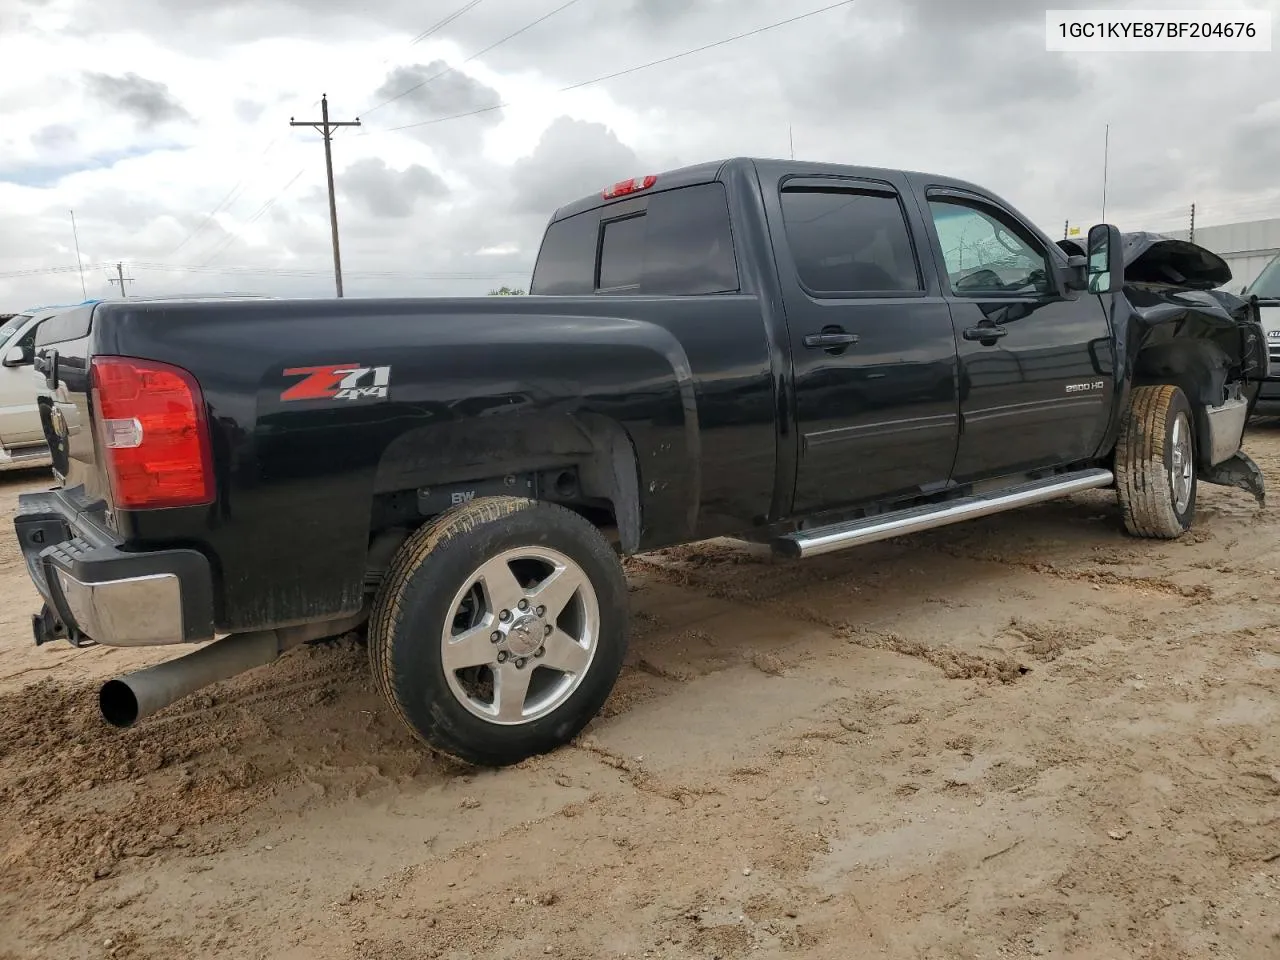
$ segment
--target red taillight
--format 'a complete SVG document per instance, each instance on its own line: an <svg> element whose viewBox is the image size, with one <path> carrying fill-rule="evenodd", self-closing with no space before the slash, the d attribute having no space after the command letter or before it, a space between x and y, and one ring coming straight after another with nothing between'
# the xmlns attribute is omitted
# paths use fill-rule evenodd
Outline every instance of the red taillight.
<svg viewBox="0 0 1280 960"><path fill-rule="evenodd" d="M653 175L649 175L642 177L636 177L616 183L602 192L602 199L610 199L651 188L657 182L657 177Z"/></svg>
<svg viewBox="0 0 1280 960"><path fill-rule="evenodd" d="M94 403L99 423L100 439L115 506L123 510L205 505L215 500L208 427L201 389L192 375L183 369L157 362L120 357L95 357L92 361Z"/></svg>

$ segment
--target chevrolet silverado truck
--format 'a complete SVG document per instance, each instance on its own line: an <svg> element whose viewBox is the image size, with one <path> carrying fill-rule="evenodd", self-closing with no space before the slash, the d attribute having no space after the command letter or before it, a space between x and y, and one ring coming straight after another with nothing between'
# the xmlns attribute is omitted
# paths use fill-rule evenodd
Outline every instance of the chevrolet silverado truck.
<svg viewBox="0 0 1280 960"><path fill-rule="evenodd" d="M37 644L200 644L195 652L104 683L98 701L106 721L125 727L204 685L267 663L295 644L364 629L373 677L396 715L430 747L471 764L504 766L574 738L603 705L621 669L628 638L628 598L621 557L718 536L769 544L783 557L808 557L1095 489L1114 488L1124 528L1137 537L1176 538L1192 526L1199 482L1234 484L1264 497L1260 473L1240 448L1246 418L1269 368L1256 303L1177 280L1168 264L1201 256L1191 244L1130 265L1117 227L1095 225L1080 253L1068 253L1001 197L968 182L920 173L790 161L732 159L626 180L557 210L548 222L526 297L98 303L64 313L40 328L38 363L48 385L39 407L59 483L47 492L23 495L14 525L32 578L46 602L32 620Z"/></svg>
<svg viewBox="0 0 1280 960"><path fill-rule="evenodd" d="M1240 296L1257 299L1260 309L1262 323L1268 343L1272 374L1262 383L1254 413L1266 416L1280 415L1280 254L1276 254L1253 282L1242 289Z"/></svg>

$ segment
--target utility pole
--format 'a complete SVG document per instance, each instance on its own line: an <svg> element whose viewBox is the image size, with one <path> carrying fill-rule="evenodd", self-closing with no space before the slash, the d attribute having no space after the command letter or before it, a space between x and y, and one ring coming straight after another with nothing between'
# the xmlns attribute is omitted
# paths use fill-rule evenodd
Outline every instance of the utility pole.
<svg viewBox="0 0 1280 960"><path fill-rule="evenodd" d="M343 291L334 181L331 151L331 142L333 130L340 127L361 126L358 118L353 121L329 121L327 95L322 94L321 104L322 110L322 121L296 121L291 117L290 126L310 126L320 132L324 141L326 169L331 225L336 294L339 299L344 296Z"/></svg>
<svg viewBox="0 0 1280 960"><path fill-rule="evenodd" d="M72 236L76 241L76 267L81 273L81 292L84 296L84 300L88 300L88 288L84 286L84 262L79 254L79 230L76 229L76 211L72 210Z"/></svg>
<svg viewBox="0 0 1280 960"><path fill-rule="evenodd" d="M1190 210L1190 219L1189 242L1194 243L1195 219L1195 204L1192 202Z"/></svg>
<svg viewBox="0 0 1280 960"><path fill-rule="evenodd" d="M1064 240L1068 239L1069 227L1069 219L1064 222Z"/></svg>
<svg viewBox="0 0 1280 960"><path fill-rule="evenodd" d="M119 283L122 298L127 298L126 281L132 282L134 278L125 278L123 271L123 267L121 262L117 262L117 278L108 278L108 283Z"/></svg>

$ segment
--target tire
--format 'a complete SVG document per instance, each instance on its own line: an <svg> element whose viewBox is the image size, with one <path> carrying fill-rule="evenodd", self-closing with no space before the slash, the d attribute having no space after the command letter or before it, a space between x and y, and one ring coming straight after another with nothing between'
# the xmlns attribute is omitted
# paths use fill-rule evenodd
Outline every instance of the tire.
<svg viewBox="0 0 1280 960"><path fill-rule="evenodd" d="M563 507L525 499L489 496L450 511L416 531L400 548L376 597L369 628L369 654L375 682L399 718L428 746L459 761L476 766L505 766L554 749L572 740L600 710L616 682L626 650L628 635L628 593L621 565L610 543L591 523Z"/></svg>
<svg viewBox="0 0 1280 960"><path fill-rule="evenodd" d="M1135 536L1158 539L1174 539L1186 532L1194 520L1198 478L1193 410L1184 392L1174 384L1133 387L1117 443L1115 463L1116 486L1127 532Z"/></svg>

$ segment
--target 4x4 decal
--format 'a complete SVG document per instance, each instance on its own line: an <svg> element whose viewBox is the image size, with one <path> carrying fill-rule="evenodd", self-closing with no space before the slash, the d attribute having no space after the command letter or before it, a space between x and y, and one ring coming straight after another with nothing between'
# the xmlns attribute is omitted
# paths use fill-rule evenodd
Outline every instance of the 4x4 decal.
<svg viewBox="0 0 1280 960"><path fill-rule="evenodd" d="M282 392L281 401L332 399L351 401L365 399L386 399L388 395L391 366L366 367L351 363L329 365L288 368L283 371L285 376L303 376L302 380Z"/></svg>

